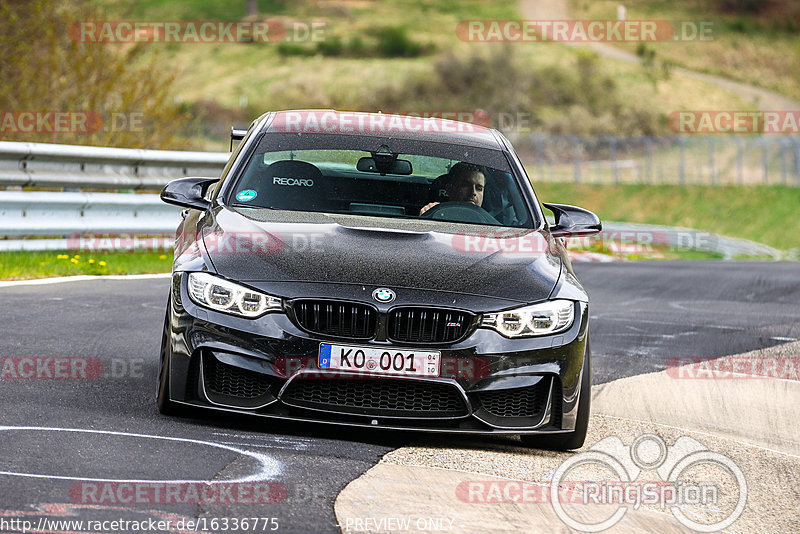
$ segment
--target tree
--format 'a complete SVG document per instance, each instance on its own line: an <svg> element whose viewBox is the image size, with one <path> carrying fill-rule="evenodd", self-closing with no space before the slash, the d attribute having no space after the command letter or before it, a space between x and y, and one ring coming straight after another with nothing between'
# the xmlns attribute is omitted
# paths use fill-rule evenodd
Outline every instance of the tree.
<svg viewBox="0 0 800 534"><path fill-rule="evenodd" d="M247 16L250 17L254 17L259 14L258 13L258 4L257 0L247 0Z"/></svg>
<svg viewBox="0 0 800 534"><path fill-rule="evenodd" d="M82 42L70 28L82 21L103 20L102 15L85 0L67 3L56 0L4 0L0 5L0 76L4 87L0 95L0 111L6 115L30 111L42 112L55 111L89 115L90 127L64 133L0 131L0 136L6 140L32 141L142 148L186 148L188 141L178 139L178 133L188 124L189 118L174 101L170 90L175 74L165 72L159 65L157 55L144 56L145 44Z"/></svg>

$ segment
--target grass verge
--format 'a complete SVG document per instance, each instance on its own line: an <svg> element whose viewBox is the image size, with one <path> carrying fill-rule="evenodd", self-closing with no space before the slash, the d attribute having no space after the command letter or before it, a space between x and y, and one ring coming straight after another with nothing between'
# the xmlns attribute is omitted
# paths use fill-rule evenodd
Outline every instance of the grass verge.
<svg viewBox="0 0 800 534"><path fill-rule="evenodd" d="M655 61L717 75L772 90L800 100L800 81L795 74L800 66L800 49L797 38L800 10L795 0L780 0L749 2L759 13L723 9L725 4L745 6L748 2L738 2L682 0L630 0L625 3L627 20L707 21L712 24L712 39L680 42L634 43L612 43L618 47L637 53L645 49L655 54ZM569 0L570 14L577 19L616 20L618 0ZM699 109L717 109L712 106Z"/></svg>
<svg viewBox="0 0 800 534"><path fill-rule="evenodd" d="M178 98L203 127L186 132L201 150L226 150L230 124L243 126L266 110L322 108L395 111L421 113L486 110L505 131L526 131L534 129L556 133L586 134L613 131L621 135L666 132L666 115L677 109L747 109L748 104L727 89L677 73L667 75L639 65L594 56L586 51L558 43L509 44L462 41L456 30L462 21L477 19L520 19L517 0L405 0L386 2L333 0L329 2L266 0L258 4L263 17L278 20L290 26L316 20L326 24L318 42L244 43L148 43L140 62L157 53L159 62L177 73ZM102 0L110 16L133 20L229 20L244 17L245 2L177 1L154 0L113 2ZM401 53L380 53L385 41ZM500 116L513 118L501 123Z"/></svg>
<svg viewBox="0 0 800 534"><path fill-rule="evenodd" d="M606 185L541 182L533 184L540 201L577 205L593 211L605 220L687 227L755 241L783 250L800 249L800 218L796 217L797 207L800 203L800 188L776 186L730 187L651 185ZM0 252L0 280L15 280L59 276L160 273L171 271L172 253L155 252L81 253L55 251L51 252ZM719 254L698 251L665 249L653 254L639 255L621 254L629 260L673 259L690 260L719 259ZM599 245L589 251L618 255L618 251L608 250Z"/></svg>
<svg viewBox="0 0 800 534"><path fill-rule="evenodd" d="M800 247L800 220L797 216L797 207L800 203L800 188L779 186L752 186L738 187L659 185L608 185L538 182L534 186L540 201L577 205L593 211L603 220L607 220L686 227L759 242L781 250L790 250Z"/></svg>
<svg viewBox="0 0 800 534"><path fill-rule="evenodd" d="M140 274L169 272L172 267L173 255L160 252L118 252L90 253L90 254L59 251L23 251L19 252L0 252L0 280L18 280L60 276Z"/></svg>

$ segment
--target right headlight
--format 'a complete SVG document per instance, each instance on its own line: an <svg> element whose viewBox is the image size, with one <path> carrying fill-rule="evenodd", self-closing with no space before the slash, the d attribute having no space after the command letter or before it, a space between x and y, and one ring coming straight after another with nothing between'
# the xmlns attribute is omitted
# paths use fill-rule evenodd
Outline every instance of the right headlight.
<svg viewBox="0 0 800 534"><path fill-rule="evenodd" d="M283 302L280 298L256 291L208 273L194 272L189 274L188 281L188 291L191 298L197 304L222 312L250 318L254 318L270 311L281 311Z"/></svg>
<svg viewBox="0 0 800 534"><path fill-rule="evenodd" d="M556 333L568 329L574 321L574 302L559 299L513 309L501 312L484 314L480 327L492 328L502 335L509 338L538 336Z"/></svg>

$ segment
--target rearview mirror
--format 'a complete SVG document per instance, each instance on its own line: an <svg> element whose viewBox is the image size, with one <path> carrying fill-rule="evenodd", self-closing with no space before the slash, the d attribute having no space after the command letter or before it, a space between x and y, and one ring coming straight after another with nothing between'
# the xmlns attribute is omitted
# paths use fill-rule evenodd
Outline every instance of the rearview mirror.
<svg viewBox="0 0 800 534"><path fill-rule="evenodd" d="M163 190L160 197L164 202L184 207L205 210L211 206L211 202L204 198L206 191L210 185L219 181L219 178L199 177L187 177L170 181Z"/></svg>
<svg viewBox="0 0 800 534"><path fill-rule="evenodd" d="M551 234L555 237L564 237L590 235L600 232L602 229L602 224L598 216L590 211L576 206L557 204L543 203L543 205L554 213L555 219L555 225L550 227Z"/></svg>
<svg viewBox="0 0 800 534"><path fill-rule="evenodd" d="M388 169L382 172L376 163L374 158L370 157L361 157L357 163L357 170L364 172L369 172L385 174L406 175L412 174L412 167L411 162L407 160L397 159L392 162L391 163Z"/></svg>

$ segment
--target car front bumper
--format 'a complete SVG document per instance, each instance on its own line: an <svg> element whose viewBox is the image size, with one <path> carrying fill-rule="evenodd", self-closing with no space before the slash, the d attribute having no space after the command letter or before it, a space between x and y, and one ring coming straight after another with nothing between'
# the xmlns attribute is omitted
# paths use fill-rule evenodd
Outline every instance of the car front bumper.
<svg viewBox="0 0 800 534"><path fill-rule="evenodd" d="M185 275L175 272L169 314L169 369L171 400L183 404L224 412L244 413L261 417L363 427L468 434L557 434L574 430L580 394L581 377L588 348L588 303L575 301L575 321L569 330L550 336L509 340L491 329L477 328L459 343L425 346L441 352L442 364L439 378L383 376L377 377L320 370L317 366L320 342L404 349L415 348L385 341L350 341L311 334L299 328L286 313L271 313L256 319L241 318L197 306L187 295Z"/></svg>

